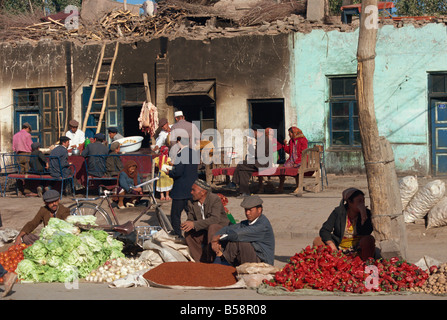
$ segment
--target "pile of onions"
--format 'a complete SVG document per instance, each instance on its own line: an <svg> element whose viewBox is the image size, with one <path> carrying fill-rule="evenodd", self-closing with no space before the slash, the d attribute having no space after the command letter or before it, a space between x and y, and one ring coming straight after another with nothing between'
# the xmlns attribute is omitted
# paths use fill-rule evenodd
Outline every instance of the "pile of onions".
<svg viewBox="0 0 447 320"><path fill-rule="evenodd" d="M104 265L94 270L87 276L86 276L85 280L89 282L98 282L100 283L105 282L110 283L118 279L123 278L130 274L143 270L148 269L150 266L146 263L137 259L133 258L118 258L106 262Z"/></svg>

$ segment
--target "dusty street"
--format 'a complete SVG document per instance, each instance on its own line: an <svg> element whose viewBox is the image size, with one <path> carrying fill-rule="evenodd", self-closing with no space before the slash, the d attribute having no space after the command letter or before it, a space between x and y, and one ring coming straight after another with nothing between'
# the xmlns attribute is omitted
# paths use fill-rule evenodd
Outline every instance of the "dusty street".
<svg viewBox="0 0 447 320"><path fill-rule="evenodd" d="M365 176L337 176L329 175L329 185L320 193L305 192L302 197L296 197L288 193L293 189L291 183L285 194L261 194L264 201L264 213L270 220L274 229L276 240L275 265L282 266L287 263L288 258L312 242L313 238L317 236L319 229L334 207L339 204L342 190L351 186L359 188L367 192L367 182ZM57 283L47 284L17 284L14 288L12 294L2 299L7 300L139 300L271 300L329 299L343 300L347 298L342 296L268 296L259 294L254 290L247 289L225 290L181 290L150 288L110 288L105 284L92 284L80 282L78 289L65 288L64 284ZM407 228L408 246L407 259L411 262L416 262L425 255L436 259L442 262L447 260L447 251L445 245L447 238L447 227L425 230L424 224L408 224ZM3 224L3 228L10 228L20 230L23 225L35 215L42 203L41 198L17 198L13 193L5 197L0 198L0 210ZM350 296L349 299L363 300L376 299L385 300L394 299L398 300L413 299L421 300L444 299L446 298L424 294L407 295L365 296ZM244 215L239 205L241 201L230 195L228 207L238 221L244 219ZM131 208L118 211L121 224L138 216L139 208ZM136 225L156 225L155 216L151 213L139 221ZM170 202L164 202L162 207L168 215L170 211ZM70 197L64 197L62 203L66 205L73 203ZM432 178L419 178L419 184L423 185Z"/></svg>

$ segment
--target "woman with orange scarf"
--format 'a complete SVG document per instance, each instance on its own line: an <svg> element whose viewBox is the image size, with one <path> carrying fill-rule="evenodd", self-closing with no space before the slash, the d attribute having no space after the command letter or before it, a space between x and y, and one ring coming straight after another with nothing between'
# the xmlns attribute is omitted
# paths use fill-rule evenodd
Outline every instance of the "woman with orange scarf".
<svg viewBox="0 0 447 320"><path fill-rule="evenodd" d="M289 157L284 164L285 167L299 167L301 164L301 158L303 150L308 149L308 142L307 138L303 134L302 130L294 126L293 126L288 129L290 139L287 144L287 140L284 140L284 150L289 156ZM285 178L284 176L280 176L280 184L278 188L278 192L282 192Z"/></svg>
<svg viewBox="0 0 447 320"><path fill-rule="evenodd" d="M141 187L135 188L135 186L141 183L140 177L138 173L138 166L136 162L132 160L130 160L125 163L124 168L120 173L118 180L118 186L119 184L118 193L118 208L122 209L126 207L133 207L138 202L141 197L125 197L126 194L141 195L144 193ZM126 199L126 204L124 207L124 202Z"/></svg>

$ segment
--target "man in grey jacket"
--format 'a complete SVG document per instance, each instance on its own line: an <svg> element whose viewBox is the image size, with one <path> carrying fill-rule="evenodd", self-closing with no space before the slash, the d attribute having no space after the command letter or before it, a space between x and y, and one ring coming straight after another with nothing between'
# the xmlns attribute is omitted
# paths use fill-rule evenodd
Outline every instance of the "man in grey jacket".
<svg viewBox="0 0 447 320"><path fill-rule="evenodd" d="M197 262L211 263L216 258L211 249L211 240L214 234L220 229L226 226L230 223L221 200L219 196L212 193L211 187L204 180L198 179L194 183L191 190L192 200L188 200L187 220L181 224L181 228L185 233L185 239L193 259Z"/></svg>
<svg viewBox="0 0 447 320"><path fill-rule="evenodd" d="M252 195L244 198L241 205L245 210L245 214L248 219L236 224L227 226L219 230L212 239L212 248L221 261L222 258L231 265L236 266L249 262L264 262L271 265L274 265L274 258L275 240L273 230L269 220L263 213L262 200L258 195Z"/></svg>

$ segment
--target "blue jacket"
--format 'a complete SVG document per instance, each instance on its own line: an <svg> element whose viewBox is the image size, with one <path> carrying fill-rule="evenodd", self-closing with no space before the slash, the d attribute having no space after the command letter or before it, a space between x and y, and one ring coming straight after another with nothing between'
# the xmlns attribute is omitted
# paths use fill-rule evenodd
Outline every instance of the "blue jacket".
<svg viewBox="0 0 447 320"><path fill-rule="evenodd" d="M119 176L119 184L121 188L122 188L128 193L130 192L130 188L135 186L133 178L130 178L125 172L121 172ZM138 175L137 178L137 184L140 184L141 182L140 175Z"/></svg>
<svg viewBox="0 0 447 320"><path fill-rule="evenodd" d="M197 152L188 147L184 147L181 151L178 152L174 162L173 167L171 171L169 171L169 176L174 179L173 187L170 193L170 197L173 199L192 199L191 192L192 186L198 177L198 164L199 156Z"/></svg>
<svg viewBox="0 0 447 320"><path fill-rule="evenodd" d="M237 242L247 242L251 243L261 261L273 265L274 263L275 237L274 236L273 229L267 217L263 214L261 214L254 224L250 225L248 219L240 222L241 223L229 225L219 230L215 235L220 235L227 234L228 236L222 240L224 241Z"/></svg>

